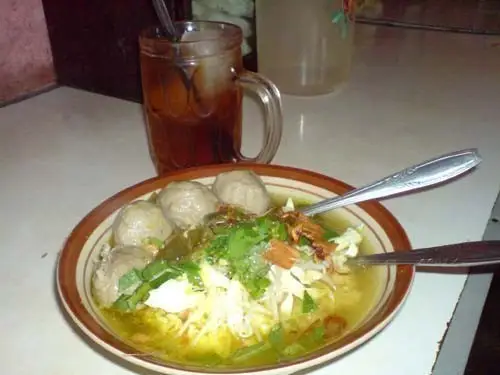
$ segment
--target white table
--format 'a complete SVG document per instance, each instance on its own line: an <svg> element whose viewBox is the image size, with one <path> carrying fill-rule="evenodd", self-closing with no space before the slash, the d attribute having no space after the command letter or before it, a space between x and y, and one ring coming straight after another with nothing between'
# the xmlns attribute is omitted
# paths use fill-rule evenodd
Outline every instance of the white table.
<svg viewBox="0 0 500 375"><path fill-rule="evenodd" d="M358 48L350 86L338 95L310 99L284 97L285 127L283 142L274 162L313 170L339 178L353 185L363 184L419 161L456 149L478 147L484 158L481 168L468 177L436 190L384 202L406 229L415 247L481 239L500 185L500 100L500 48L497 38L364 26L359 28ZM2 374L17 375L123 375L132 373L129 369L115 363L114 358L95 351L71 329L58 307L54 290L54 266L62 243L71 230L88 211L116 191L155 175L148 153L140 106L136 104L68 88L59 89L0 109L0 236L1 240L0 281L1 308L0 313L0 367ZM410 296L400 313L389 327L364 346L333 364L315 371L310 374L426 375L431 373L439 347L466 281L467 275L418 273ZM481 307L469 306L461 345L449 346L450 360L463 369ZM257 130L260 113L256 105L248 100L245 105L244 152L255 153L260 144ZM486 278L475 293L480 302L487 291L488 282Z"/></svg>

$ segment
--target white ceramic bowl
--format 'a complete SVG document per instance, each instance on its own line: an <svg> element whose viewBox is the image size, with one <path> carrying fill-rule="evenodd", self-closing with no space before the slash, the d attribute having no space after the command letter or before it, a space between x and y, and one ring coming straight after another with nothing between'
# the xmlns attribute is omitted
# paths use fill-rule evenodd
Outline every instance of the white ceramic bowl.
<svg viewBox="0 0 500 375"><path fill-rule="evenodd" d="M218 173L238 168L250 169L261 176L270 192L314 202L344 193L352 188L344 183L322 175L307 171L282 166L245 164L247 165L222 165L197 168L181 171L145 181L118 193L94 209L78 224L69 237L60 255L57 272L57 285L62 304L71 318L88 338L123 360L134 363L140 367L164 374L180 375L233 373L244 374L291 374L300 370L327 363L361 345L382 330L395 315L409 292L415 270L409 266L377 267L380 283L376 300L361 322L340 339L312 353L290 361L271 365L233 370L179 365L161 360L140 352L125 342L110 329L100 315L90 295L90 284L94 260L98 257L101 244L109 239L111 232L110 227L119 209L129 202L146 197L175 180L195 180L210 185ZM365 224L365 240L375 252L409 251L410 244L404 230L394 217L379 203L370 202L342 208L330 213L347 225Z"/></svg>

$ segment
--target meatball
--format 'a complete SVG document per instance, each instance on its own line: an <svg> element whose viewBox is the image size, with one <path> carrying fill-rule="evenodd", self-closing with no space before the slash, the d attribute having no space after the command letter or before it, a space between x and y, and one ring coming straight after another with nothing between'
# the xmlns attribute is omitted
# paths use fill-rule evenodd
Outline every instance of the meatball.
<svg viewBox="0 0 500 375"><path fill-rule="evenodd" d="M140 247L134 246L121 246L110 250L105 248L101 255L102 259L98 264L92 280L94 289L94 295L99 303L104 306L109 306L119 298L119 279L128 272L135 268L139 270L143 269L147 264L153 260L153 254L149 251Z"/></svg>
<svg viewBox="0 0 500 375"><path fill-rule="evenodd" d="M177 226L183 229L201 224L205 216L216 211L218 207L219 202L216 196L204 185L198 182L192 181L176 181L171 183L160 192L157 199L158 204L160 205L166 217L173 221Z"/></svg>
<svg viewBox="0 0 500 375"><path fill-rule="evenodd" d="M143 245L145 240L149 238L155 238L164 241L173 233L173 224L168 221L159 207L153 203L146 201L138 201L129 204L122 208L115 220L112 227L113 231L113 237L116 245Z"/></svg>
<svg viewBox="0 0 500 375"><path fill-rule="evenodd" d="M261 178L252 171L246 170L233 170L235 171L225 172L218 175L213 185L212 189L215 194L222 202L240 207L251 213L259 215L263 214L270 208L271 200L264 183Z"/></svg>

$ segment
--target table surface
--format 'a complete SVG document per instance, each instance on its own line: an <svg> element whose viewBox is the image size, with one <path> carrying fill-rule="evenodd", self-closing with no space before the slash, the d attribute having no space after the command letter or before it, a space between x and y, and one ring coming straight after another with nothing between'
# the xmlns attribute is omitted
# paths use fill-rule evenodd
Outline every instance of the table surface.
<svg viewBox="0 0 500 375"><path fill-rule="evenodd" d="M478 147L484 159L480 168L467 177L437 189L384 202L406 229L414 248L418 247L481 239L499 188L500 136L500 46L498 38L367 26L358 27L356 56L349 86L338 94L313 98L284 97L285 128L282 143L274 163L314 170L358 186L425 159L458 149ZM66 236L85 214L102 201L119 190L155 174L149 157L141 109L137 104L67 88L59 89L0 109L0 236L3 240L0 267L2 306L0 313L0 327L3 337L0 344L0 366L6 374L82 375L95 374L119 375L132 374L133 370L89 345L69 325L58 306L54 285L54 271L59 251ZM440 345L468 275L418 272L410 296L392 323L371 341L339 360L309 374L425 375L431 373ZM244 153L255 154L261 143L261 114L257 104L246 98L244 109ZM486 283L477 293L487 293Z"/></svg>

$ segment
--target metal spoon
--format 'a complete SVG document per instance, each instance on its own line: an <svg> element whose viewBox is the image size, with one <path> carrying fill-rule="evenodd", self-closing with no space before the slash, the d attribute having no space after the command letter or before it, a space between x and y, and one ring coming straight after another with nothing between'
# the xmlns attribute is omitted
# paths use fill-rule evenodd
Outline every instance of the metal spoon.
<svg viewBox="0 0 500 375"><path fill-rule="evenodd" d="M500 241L479 241L475 242L469 242L419 249L406 252L402 252L384 253L368 255L363 255L348 259L346 264L373 265L386 265L397 264L420 265L439 267L461 267L480 266L496 264L500 264Z"/></svg>
<svg viewBox="0 0 500 375"><path fill-rule="evenodd" d="M182 32L179 33L174 24L164 0L153 0L154 9L162 27L164 32L171 38L172 42L179 43L182 39ZM180 77L185 87L187 92L187 96L189 97L189 92L192 87L193 93L195 100L199 103L201 100L200 95L196 87L192 83L189 72L184 67L176 65L175 68L179 71ZM180 47L176 44L175 53L177 57L181 55Z"/></svg>
<svg viewBox="0 0 500 375"><path fill-rule="evenodd" d="M467 149L443 155L408 168L379 180L373 183L351 191L343 195L336 197L324 200L310 206L306 207L300 210L305 215L310 216L348 205L370 200L384 198L403 193L417 190L442 183L464 174L477 166L481 163L482 159L476 149Z"/></svg>
<svg viewBox="0 0 500 375"><path fill-rule="evenodd" d="M158 18L162 26L169 35L175 40L179 39L180 37L174 25L165 2L162 0L153 0L153 4Z"/></svg>

